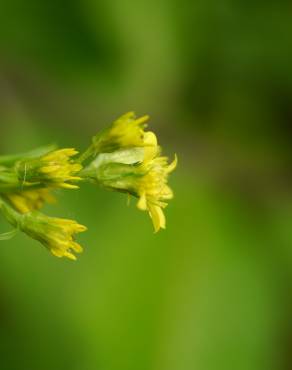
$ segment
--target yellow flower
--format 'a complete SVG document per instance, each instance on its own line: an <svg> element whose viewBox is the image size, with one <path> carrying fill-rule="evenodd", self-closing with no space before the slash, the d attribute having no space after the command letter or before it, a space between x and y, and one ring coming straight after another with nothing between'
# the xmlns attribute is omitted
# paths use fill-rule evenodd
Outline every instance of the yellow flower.
<svg viewBox="0 0 292 370"><path fill-rule="evenodd" d="M26 213L20 218L19 225L21 230L34 239L42 243L54 256L61 257L66 257L72 260L76 260L76 256L72 253L81 253L83 249L75 240L75 234L83 232L87 230L85 226L78 224L76 221L58 218L49 217L39 212Z"/></svg>
<svg viewBox="0 0 292 370"><path fill-rule="evenodd" d="M170 164L168 164L168 157L156 157L142 163L140 170L144 174L140 177L137 177L135 181L135 192L139 199L137 205L140 210L148 211L152 220L155 232L158 232L162 228L164 229L166 225L165 217L162 209L167 206L167 200L173 199L173 193L171 189L167 184L168 176L175 168L177 164L177 158L176 155L174 161Z"/></svg>
<svg viewBox="0 0 292 370"><path fill-rule="evenodd" d="M147 126L146 122L147 122L150 117L146 115L140 118L136 118L135 112L130 112L125 114L116 120L110 127L94 137L93 139L93 143L96 153L109 153L117 150L121 148L135 147L139 147L144 146L144 130Z"/></svg>
<svg viewBox="0 0 292 370"><path fill-rule="evenodd" d="M126 114L114 122L110 128L94 138L93 142L95 146L97 157L83 171L83 175L88 178L109 189L131 194L139 198L137 205L139 209L148 211L152 219L155 232L166 226L165 218L163 210L167 205L167 201L173 197L173 192L167 184L168 176L175 168L177 164L177 156L171 164L168 164L168 158L160 155L161 149L158 144L156 135L150 131L145 131L148 115L136 120L135 113L131 112Z"/></svg>
<svg viewBox="0 0 292 370"><path fill-rule="evenodd" d="M21 162L16 165L16 170L19 180L24 183L27 182L35 182L45 184L54 187L59 187L69 189L75 189L79 187L70 183L73 181L78 181L82 179L75 175L82 169L82 165L74 162L71 157L72 157L79 153L74 149L70 148L55 150L41 157Z"/></svg>
<svg viewBox="0 0 292 370"><path fill-rule="evenodd" d="M168 157L159 156L159 152L152 148L146 148L144 159L141 163L133 161L133 164L125 163L110 162L110 158L103 162L96 162L94 167L90 168L88 173L91 178L101 185L109 189L128 193L139 198L137 205L140 210L147 210L151 216L155 232L159 231L160 228L165 228L165 219L163 210L167 205L167 201L173 197L173 193L171 189L167 184L169 174L174 170L177 164L177 156L171 164L168 164ZM120 158L124 158L120 153Z"/></svg>
<svg viewBox="0 0 292 370"><path fill-rule="evenodd" d="M14 193L6 194L6 197L14 207L18 211L22 214L41 209L45 203L55 203L55 198L50 194L50 190L46 188L42 189L30 190Z"/></svg>
<svg viewBox="0 0 292 370"><path fill-rule="evenodd" d="M159 232L160 228L166 228L166 222L163 210L167 205L166 201L173 198L173 193L171 189L167 184L168 176L177 166L177 156L171 164L168 164L168 158L164 156L159 156L161 150L158 145L156 136L153 132L149 131L144 133L143 138L144 157L142 162L136 165L135 170L135 174L131 179L130 175L129 192L139 197L139 200L136 206L141 210L147 210L152 220L155 232Z"/></svg>

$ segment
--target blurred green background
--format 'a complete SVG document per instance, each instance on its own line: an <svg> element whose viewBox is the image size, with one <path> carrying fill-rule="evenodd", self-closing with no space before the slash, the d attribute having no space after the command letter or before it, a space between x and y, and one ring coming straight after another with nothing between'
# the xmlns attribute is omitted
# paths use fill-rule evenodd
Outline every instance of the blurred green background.
<svg viewBox="0 0 292 370"><path fill-rule="evenodd" d="M292 44L292 1L186 1L170 0L166 1L30 0L2 0L0 15L0 153L5 154L27 150L50 143L84 149L94 134L124 112L134 110L140 115L148 113L153 117L149 127L157 133L167 155L179 154L179 167L169 180L176 196L166 210L168 228L155 236L148 216L135 209L134 202L127 208L125 196L85 185L80 191L59 192L59 203L46 209L47 214L76 219L90 228L80 239L86 250L76 263L54 258L36 242L22 235L0 244L0 368L4 370L250 370L291 370L292 330L292 176ZM1 220L0 232L10 228Z"/></svg>

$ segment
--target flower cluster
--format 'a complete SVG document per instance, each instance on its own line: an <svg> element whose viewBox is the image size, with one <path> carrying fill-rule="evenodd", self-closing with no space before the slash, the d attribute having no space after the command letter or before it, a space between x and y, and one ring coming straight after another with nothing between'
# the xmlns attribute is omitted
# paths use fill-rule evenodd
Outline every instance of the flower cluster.
<svg viewBox="0 0 292 370"><path fill-rule="evenodd" d="M19 180L25 182L41 183L53 187L58 187L68 189L76 189L79 187L71 182L81 181L81 178L75 175L82 169L82 165L73 161L72 158L78 154L77 150L70 148L63 149L57 150L48 153L40 157L18 162L16 166L16 170Z"/></svg>
<svg viewBox="0 0 292 370"><path fill-rule="evenodd" d="M170 164L167 157L161 155L162 150L158 144L156 135L151 131L146 131L148 116L137 118L134 112L129 112L116 120L109 127L93 137L92 143L86 151L79 156L77 151L71 148L59 149L41 148L23 155L6 156L0 157L0 210L10 224L41 243L54 255L58 257L66 257L72 260L76 259L75 253L82 253L82 248L75 240L76 234L86 231L86 227L72 220L50 217L39 211L47 203L55 203L55 197L51 194L56 188L71 189L78 189L81 181L95 182L105 188L129 194L137 198L137 207L141 210L148 212L152 220L155 233L166 226L164 211L168 201L173 198L173 193L168 184L168 176L175 168L177 164L177 157ZM6 233L4 238L15 233Z"/></svg>
<svg viewBox="0 0 292 370"><path fill-rule="evenodd" d="M168 164L168 158L160 155L162 150L158 144L156 135L150 131L145 131L146 126L147 116L137 119L133 113L128 113L119 119L95 141L95 147L105 151L100 153L85 171L90 176L102 185L110 189L128 193L139 198L137 205L140 210L148 211L152 219L155 232L159 231L160 228L165 228L166 224L163 210L167 205L167 201L173 197L173 192L167 184L169 174L174 170L177 164L177 156L171 164ZM107 143L105 146L96 143ZM118 149L113 150L114 146Z"/></svg>
<svg viewBox="0 0 292 370"><path fill-rule="evenodd" d="M75 221L65 219L49 217L39 212L25 213L20 220L19 226L21 230L34 239L40 241L55 257L66 257L72 260L76 260L76 256L72 253L81 253L83 249L75 240L75 234L83 232L88 229L84 226L79 224Z"/></svg>

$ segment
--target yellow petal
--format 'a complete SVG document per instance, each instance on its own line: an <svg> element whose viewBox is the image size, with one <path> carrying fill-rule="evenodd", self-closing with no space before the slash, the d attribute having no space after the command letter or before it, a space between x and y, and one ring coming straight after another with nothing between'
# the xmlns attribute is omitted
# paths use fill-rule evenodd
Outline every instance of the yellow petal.
<svg viewBox="0 0 292 370"><path fill-rule="evenodd" d="M166 170L167 173L170 173L171 172L176 168L178 161L177 155L175 153L175 157L172 163L169 165L168 166Z"/></svg>
<svg viewBox="0 0 292 370"><path fill-rule="evenodd" d="M76 261L77 260L76 256L71 253L66 251L67 252L64 252L63 256L68 258L68 259Z"/></svg>
<svg viewBox="0 0 292 370"><path fill-rule="evenodd" d="M58 183L60 184L55 184L58 186L65 189L79 189L79 186L71 184L65 183Z"/></svg>
<svg viewBox="0 0 292 370"><path fill-rule="evenodd" d="M83 225L77 224L74 226L74 231L75 233L79 233L87 231L87 227Z"/></svg>
<svg viewBox="0 0 292 370"><path fill-rule="evenodd" d="M171 188L167 185L164 185L164 186L161 192L160 197L160 198L164 200L168 200L173 198L173 192Z"/></svg>
<svg viewBox="0 0 292 370"><path fill-rule="evenodd" d="M143 116L135 120L135 123L138 125L140 125L148 121L150 117L148 115L144 115L146 116Z"/></svg>
<svg viewBox="0 0 292 370"><path fill-rule="evenodd" d="M43 158L44 161L48 161L60 160L60 158L65 158L74 156L79 153L73 148L66 148L58 150L57 150L47 154Z"/></svg>
<svg viewBox="0 0 292 370"><path fill-rule="evenodd" d="M141 210L146 210L147 208L147 204L146 195L144 192L140 197L138 203L137 202L137 207Z"/></svg>
<svg viewBox="0 0 292 370"><path fill-rule="evenodd" d="M49 165L51 166L46 166L41 168L41 172L45 174L49 174L49 173L57 171L61 168L60 165Z"/></svg>
<svg viewBox="0 0 292 370"><path fill-rule="evenodd" d="M150 204L152 205L148 205L149 209L150 216L151 216L155 232L155 233L159 231L161 227L162 228L165 229L166 225L166 222L164 214L162 210L159 206L154 205Z"/></svg>
<svg viewBox="0 0 292 370"><path fill-rule="evenodd" d="M151 131L147 131L146 133L145 131L144 138L144 144L146 145L153 146L157 146L157 138L155 134Z"/></svg>
<svg viewBox="0 0 292 370"><path fill-rule="evenodd" d="M71 247L75 252L80 253L84 252L83 251L83 250L82 246L75 242L73 242L71 243Z"/></svg>
<svg viewBox="0 0 292 370"><path fill-rule="evenodd" d="M151 160L156 156L160 149L159 148L157 144L157 140L156 136L153 132L149 131L147 132L145 132L143 141L144 149L144 162L147 162Z"/></svg>
<svg viewBox="0 0 292 370"><path fill-rule="evenodd" d="M58 248L51 248L50 251L53 255L59 258L63 257L64 253L65 252Z"/></svg>

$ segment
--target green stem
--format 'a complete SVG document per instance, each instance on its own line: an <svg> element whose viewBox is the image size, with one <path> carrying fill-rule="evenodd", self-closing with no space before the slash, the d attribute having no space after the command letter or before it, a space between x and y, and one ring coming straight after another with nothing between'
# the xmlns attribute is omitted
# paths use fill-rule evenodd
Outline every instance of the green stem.
<svg viewBox="0 0 292 370"><path fill-rule="evenodd" d="M22 215L19 213L14 209L9 204L4 198L0 196L0 209L2 213L6 219L12 226L17 227L20 225L21 221Z"/></svg>
<svg viewBox="0 0 292 370"><path fill-rule="evenodd" d="M76 159L76 162L81 164L93 155L94 153L95 148L93 144L90 147Z"/></svg>

